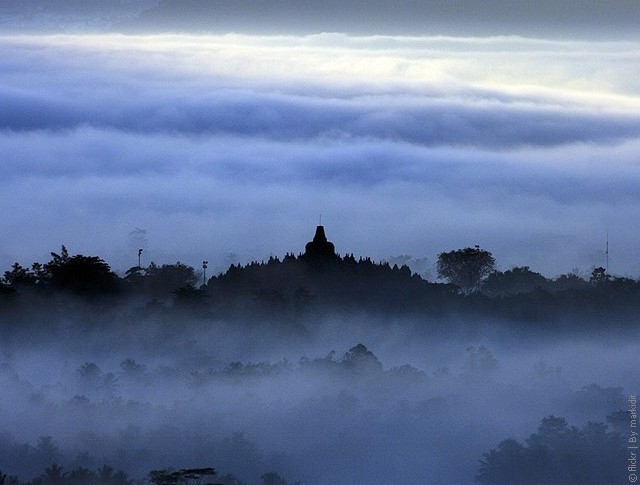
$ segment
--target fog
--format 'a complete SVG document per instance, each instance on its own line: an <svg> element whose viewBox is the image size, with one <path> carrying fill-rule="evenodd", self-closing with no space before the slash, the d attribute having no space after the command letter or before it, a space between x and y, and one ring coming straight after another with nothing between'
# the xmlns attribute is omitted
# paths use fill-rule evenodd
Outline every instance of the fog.
<svg viewBox="0 0 640 485"><path fill-rule="evenodd" d="M396 483L472 483L482 455L507 437L522 441L533 433L545 415L562 416L578 428L588 421L605 422L606 415L626 409L627 395L635 390L638 348L637 334L562 334L488 321L425 321L342 314L307 319L294 328L258 322L202 321L174 313L172 317L89 327L79 319L69 318L44 331L35 328L10 331L6 322L1 357L0 432L3 436L0 469L27 478L35 477L52 460L69 469L78 466L96 468L105 463L143 478L150 469L212 466L249 483L259 483L259 477L269 470L306 484L391 482ZM346 354L362 342L376 357L350 359ZM38 445L44 435L52 437L54 448Z"/></svg>

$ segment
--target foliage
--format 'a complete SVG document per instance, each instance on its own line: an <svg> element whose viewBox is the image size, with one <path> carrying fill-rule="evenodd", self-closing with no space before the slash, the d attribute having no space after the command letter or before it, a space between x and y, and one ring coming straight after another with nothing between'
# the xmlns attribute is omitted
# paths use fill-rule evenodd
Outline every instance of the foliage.
<svg viewBox="0 0 640 485"><path fill-rule="evenodd" d="M349 351L345 353L342 362L346 368L356 370L360 372L373 372L382 370L382 365L376 356L363 345L360 343L349 349Z"/></svg>
<svg viewBox="0 0 640 485"><path fill-rule="evenodd" d="M497 271L491 272L482 285L482 291L490 296L503 296L508 294L529 293L533 291L537 288L547 288L549 281L539 273L531 271L527 265L522 267L515 267L504 272Z"/></svg>
<svg viewBox="0 0 640 485"><path fill-rule="evenodd" d="M32 271L28 269L23 267L19 263L15 262L10 271L6 271L4 274L4 280L7 284L15 287L24 286L34 286L37 282L37 278L36 274Z"/></svg>
<svg viewBox="0 0 640 485"><path fill-rule="evenodd" d="M122 317L135 321L188 315L203 319L245 320L252 317L293 328L300 323L336 311L357 311L385 315L444 316L465 314L534 325L576 325L580 320L593 327L618 325L631 326L640 323L640 282L633 279L609 276L603 268L595 268L589 280L585 281L575 272L548 279L526 266L517 266L503 272L492 270L495 262L491 253L476 247L441 253L438 259L439 276L448 280L449 284L429 283L407 267L374 262L369 258L356 258L352 255L335 256L322 262L288 254L281 260L274 256L265 262L253 262L244 266L232 264L226 272L210 278L206 285L196 286L199 278L194 268L180 263L131 268L121 279L98 256L70 255L64 245L46 264L33 263L30 270L16 262L5 274L0 289L0 315L17 328L21 326L26 330L35 322L56 321L56 310L70 319L77 317L85 327L111 323ZM76 314L69 311L70 307L78 310Z"/></svg>
<svg viewBox="0 0 640 485"><path fill-rule="evenodd" d="M119 287L119 277L111 271L109 265L97 256L88 256L80 255L70 256L63 245L60 254L51 252L52 260L44 266L44 273L51 286L83 295L95 295L115 292Z"/></svg>
<svg viewBox="0 0 640 485"><path fill-rule="evenodd" d="M79 467L70 471L64 471L64 468L54 463L46 468L40 476L30 481L27 485L88 485L92 484L109 485L133 485L134 481L123 471L115 471L112 467L105 465L95 471L83 467ZM9 485L13 484L17 485L21 482L15 477L6 484ZM3 485L1 480L0 485Z"/></svg>
<svg viewBox="0 0 640 485"><path fill-rule="evenodd" d="M589 282L589 283L595 286L599 286L604 285L610 280L610 276L606 273L606 269L602 267L597 267L593 269Z"/></svg>
<svg viewBox="0 0 640 485"><path fill-rule="evenodd" d="M468 293L479 291L481 282L493 271L495 264L495 260L493 256L489 251L483 250L476 246L475 248L466 248L438 254L437 269L438 277L446 279L451 283L461 288L463 292Z"/></svg>
<svg viewBox="0 0 640 485"><path fill-rule="evenodd" d="M197 485L201 484L203 479L208 476L214 476L217 471L213 468L195 468L193 469L182 469L177 471L165 470L152 470L148 475L151 482L157 485L165 485L190 484Z"/></svg>
<svg viewBox="0 0 640 485"><path fill-rule="evenodd" d="M482 484L545 484L556 485L624 483L626 469L619 465L624 462L625 449L623 440L617 432L608 432L606 424L589 422L581 429L569 426L563 417L548 416L542 420L537 433L532 434L524 446L511 438L500 443L497 448L485 453L475 479Z"/></svg>
<svg viewBox="0 0 640 485"><path fill-rule="evenodd" d="M172 264L164 264L160 266L152 262L145 271L144 282L144 290L151 295L160 297L167 296L179 288L183 288L194 287L199 280L194 268L179 262Z"/></svg>

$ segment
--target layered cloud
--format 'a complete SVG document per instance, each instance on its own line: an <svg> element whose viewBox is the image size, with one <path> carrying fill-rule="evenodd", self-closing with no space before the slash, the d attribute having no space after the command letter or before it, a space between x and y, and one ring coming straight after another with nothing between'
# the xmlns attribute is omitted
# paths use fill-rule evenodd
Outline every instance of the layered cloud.
<svg viewBox="0 0 640 485"><path fill-rule="evenodd" d="M638 45L631 42L581 43L502 38L347 37L339 34L299 37L196 36L16 36L0 38L4 70L0 74L0 206L3 210L0 258L5 269L16 259L27 264L66 243L72 252L96 253L123 270L137 260L126 240L133 227L146 228L150 240L146 257L164 262L180 259L193 264L207 258L221 268L233 252L245 259L302 250L320 213L337 250L381 258L404 253L435 260L439 251L477 244L493 251L502 267L523 263L551 275L604 263L602 251L609 230L612 270L617 274L639 275L637 240L640 169L640 85L631 74L638 71Z"/></svg>

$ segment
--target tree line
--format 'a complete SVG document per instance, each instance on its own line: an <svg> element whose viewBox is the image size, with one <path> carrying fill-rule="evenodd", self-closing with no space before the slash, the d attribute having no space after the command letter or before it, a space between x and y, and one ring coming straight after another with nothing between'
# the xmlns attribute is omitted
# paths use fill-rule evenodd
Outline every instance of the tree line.
<svg viewBox="0 0 640 485"><path fill-rule="evenodd" d="M219 475L214 467L181 469L177 470L169 469L154 470L150 471L145 479L133 479L125 472L121 470L115 471L112 467L105 465L97 470L80 467L67 471L56 463L53 463L38 476L25 482L15 476L4 474L0 471L0 485L142 485L150 484L157 485L246 485L246 483L238 479L232 474ZM300 485L300 482L289 482L278 473L271 471L264 473L261 477L261 485Z"/></svg>
<svg viewBox="0 0 640 485"><path fill-rule="evenodd" d="M594 268L588 279L572 272L550 279L526 266L517 266L504 271L497 271L495 257L488 251L475 246L438 254L437 273L442 282L429 282L405 265L400 266L347 255L324 258L287 254L282 260L273 256L266 261L230 266L227 271L209 278L200 285L201 275L191 266L181 263L131 267L123 276L117 275L103 259L97 256L71 255L63 245L60 252L52 252L50 261L25 267L16 262L4 275L0 283L0 309L7 309L21 301L46 300L53 301L73 297L90 304L106 300L124 304L134 301L145 301L148 312L187 311L203 317L224 318L249 314L278 319L296 319L314 312L339 309L362 309L375 313L437 315L471 313L512 320L547 322L567 317L620 320L630 324L637 324L640 299L640 281L628 278L610 276L603 267Z"/></svg>
<svg viewBox="0 0 640 485"><path fill-rule="evenodd" d="M607 416L608 424L589 422L581 428L570 426L564 418L551 415L544 418L539 425L538 430L522 443L512 439L503 440L497 447L483 454L476 476L476 482L488 485L510 485L514 484L529 485L545 484L552 485L583 484L605 484L624 483L628 479L625 463L628 456L623 430L628 427L629 415L624 411L618 411Z"/></svg>

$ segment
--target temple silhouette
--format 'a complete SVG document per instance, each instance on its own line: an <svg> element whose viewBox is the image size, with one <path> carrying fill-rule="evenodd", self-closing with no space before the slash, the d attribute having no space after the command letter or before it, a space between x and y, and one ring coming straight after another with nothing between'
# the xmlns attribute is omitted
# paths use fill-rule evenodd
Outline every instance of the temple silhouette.
<svg viewBox="0 0 640 485"><path fill-rule="evenodd" d="M324 226L318 225L312 241L308 242L305 247L305 251L304 256L308 258L321 259L333 259L337 258L334 244L328 240L325 234Z"/></svg>

